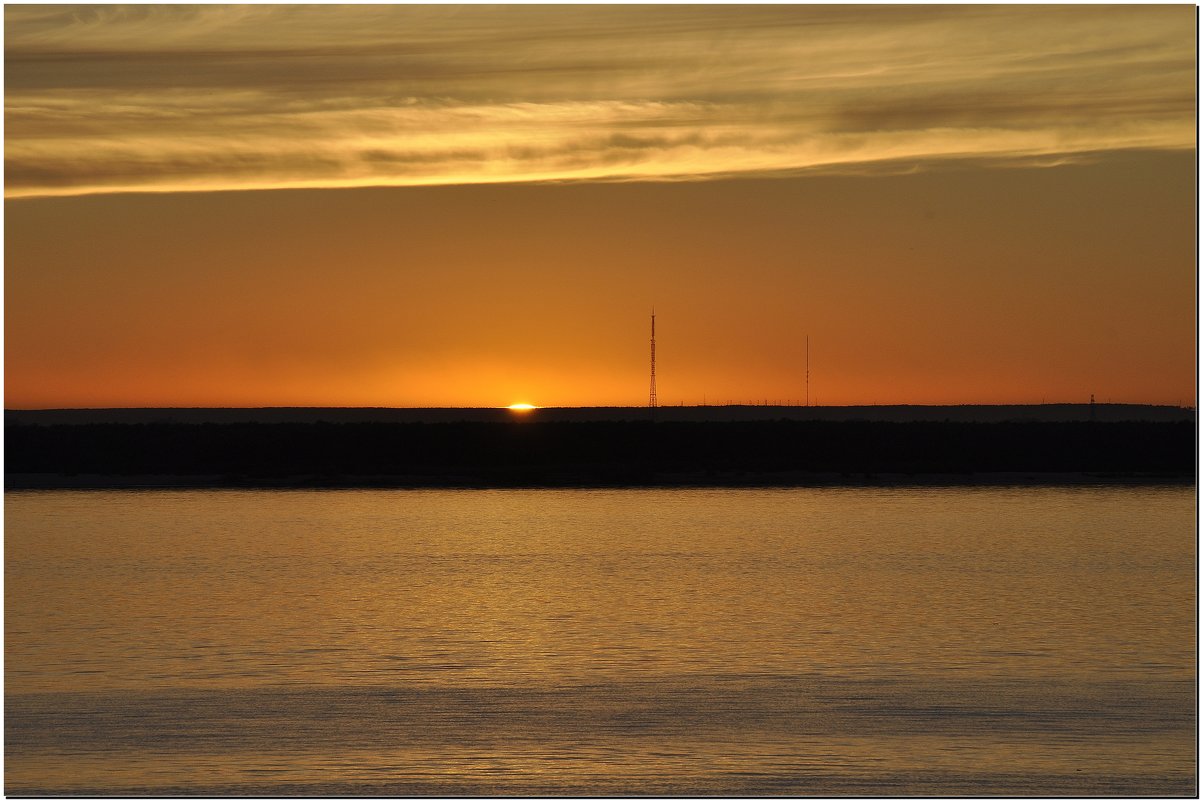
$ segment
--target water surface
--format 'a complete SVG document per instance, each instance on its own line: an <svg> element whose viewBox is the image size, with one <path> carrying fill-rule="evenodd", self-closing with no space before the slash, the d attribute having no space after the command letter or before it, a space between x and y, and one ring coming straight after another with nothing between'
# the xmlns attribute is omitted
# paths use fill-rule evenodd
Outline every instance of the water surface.
<svg viewBox="0 0 1200 800"><path fill-rule="evenodd" d="M5 789L9 792L398 793L1194 793L1195 557L1191 488L943 488L932 489L15 492L6 497Z"/></svg>

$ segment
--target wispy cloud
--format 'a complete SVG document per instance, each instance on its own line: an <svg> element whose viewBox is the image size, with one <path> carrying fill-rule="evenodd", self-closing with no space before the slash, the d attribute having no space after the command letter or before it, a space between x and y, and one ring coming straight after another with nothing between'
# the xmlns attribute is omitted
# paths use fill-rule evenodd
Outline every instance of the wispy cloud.
<svg viewBox="0 0 1200 800"><path fill-rule="evenodd" d="M1195 75L1194 10L1187 6L746 7L616 6L11 6L6 6L6 196L296 187L592 180L685 180L817 170L883 170L946 159L980 159L992 163L1055 163L1116 149L1194 149Z"/></svg>

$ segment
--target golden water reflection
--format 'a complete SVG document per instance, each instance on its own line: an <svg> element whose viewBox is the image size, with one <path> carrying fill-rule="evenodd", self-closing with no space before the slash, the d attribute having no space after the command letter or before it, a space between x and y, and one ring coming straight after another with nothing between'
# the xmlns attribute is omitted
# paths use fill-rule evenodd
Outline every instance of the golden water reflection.
<svg viewBox="0 0 1200 800"><path fill-rule="evenodd" d="M1190 493L1187 489L878 489L874 490L90 492L13 493L6 502L6 780L17 787L260 786L382 787L398 792L521 789L525 791L857 791L875 784L899 791L1088 790L1184 787L1194 763L1195 566Z"/></svg>

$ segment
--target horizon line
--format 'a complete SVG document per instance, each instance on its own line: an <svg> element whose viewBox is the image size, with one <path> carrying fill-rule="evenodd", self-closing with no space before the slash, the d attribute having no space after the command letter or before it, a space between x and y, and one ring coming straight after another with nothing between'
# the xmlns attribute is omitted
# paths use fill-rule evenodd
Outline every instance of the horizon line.
<svg viewBox="0 0 1200 800"><path fill-rule="evenodd" d="M1196 405L1180 404L1111 401L1097 402L1080 401L1076 402L976 403L911 403L897 402L813 405L774 403L712 403L659 405L658 408L751 408L830 409L897 407L920 408L1015 407L1078 406L1136 406L1195 410ZM199 405L195 406L64 406L42 407L4 407L5 412L142 410L389 410L485 410L508 411L515 410L509 406L440 406L436 405L400 406L287 405L244 406ZM582 409L615 409L646 410L650 406L639 405L583 405L539 406L517 409L525 413L547 410Z"/></svg>

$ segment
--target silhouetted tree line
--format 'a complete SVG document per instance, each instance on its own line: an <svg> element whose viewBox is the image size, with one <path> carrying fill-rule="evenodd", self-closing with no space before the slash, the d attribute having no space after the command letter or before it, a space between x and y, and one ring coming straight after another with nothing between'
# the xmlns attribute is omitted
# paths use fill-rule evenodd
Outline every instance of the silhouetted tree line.
<svg viewBox="0 0 1200 800"><path fill-rule="evenodd" d="M6 428L6 473L217 476L223 484L265 478L293 478L298 483L336 483L357 477L386 476L395 485L538 485L787 482L801 472L863 477L881 473L918 475L1002 472L1194 474L1194 422L1126 422L1100 423L1014 422L1003 423L766 421L728 422L646 422L399 423L318 423L11 425Z"/></svg>

